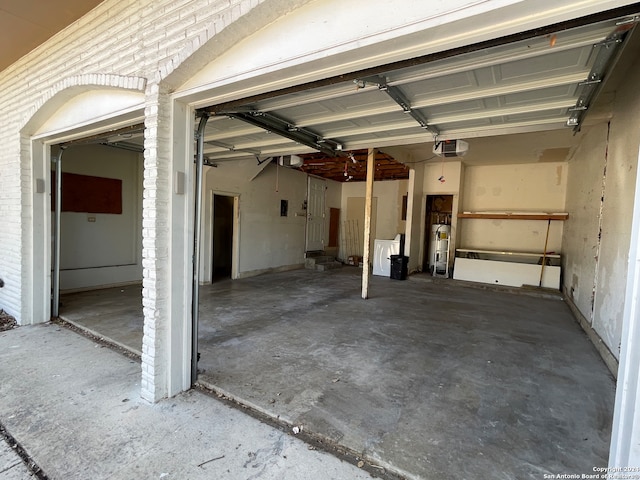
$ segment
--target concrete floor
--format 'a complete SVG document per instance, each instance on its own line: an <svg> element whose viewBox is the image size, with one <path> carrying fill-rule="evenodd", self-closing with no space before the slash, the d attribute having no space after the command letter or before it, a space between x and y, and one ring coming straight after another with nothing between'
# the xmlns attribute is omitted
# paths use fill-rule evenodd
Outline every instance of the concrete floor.
<svg viewBox="0 0 640 480"><path fill-rule="evenodd" d="M267 414L350 449L409 478L437 479L516 478L541 478L546 474L589 474L594 466L606 466L614 399L614 380L561 299L473 288L452 281L436 282L414 276L405 282L372 276L370 300L360 300L360 269L346 268L328 273L301 270L213 284L201 288L200 382ZM87 292L64 298L63 316L74 314L77 322L85 322L81 297L87 296L87 308L93 312L98 301ZM135 320L116 316L103 323L93 315L88 323L95 331L127 330ZM117 340L139 350L139 336Z"/></svg>
<svg viewBox="0 0 640 480"><path fill-rule="evenodd" d="M364 480L371 477L367 471L320 450L314 450L290 432L267 425L201 392L193 390L152 405L140 399L140 363L57 325L42 324L0 332L0 422L43 472L45 476L30 477L19 457L10 449L0 448L0 480L26 480L30 478L57 480L215 480L260 480ZM0 438L0 447L7 444Z"/></svg>
<svg viewBox="0 0 640 480"><path fill-rule="evenodd" d="M136 354L141 356L143 331L142 296L142 288L140 284L121 287L87 291L61 295L60 316L70 322L95 335L107 338L112 342Z"/></svg>

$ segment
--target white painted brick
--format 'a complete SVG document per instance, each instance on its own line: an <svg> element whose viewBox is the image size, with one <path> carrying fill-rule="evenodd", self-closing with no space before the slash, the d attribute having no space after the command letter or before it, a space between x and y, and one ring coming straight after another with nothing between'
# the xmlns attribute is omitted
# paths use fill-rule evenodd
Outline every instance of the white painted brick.
<svg viewBox="0 0 640 480"><path fill-rule="evenodd" d="M31 198L34 182L30 165L30 136L20 134L20 129L42 105L58 93L72 87L90 84L133 89L145 92L146 100L143 209L143 311L145 318L141 396L153 402L166 394L168 312L170 287L167 277L170 271L169 247L170 243L171 153L170 107L166 87L159 83L223 28L260 4L263 0L105 0L88 14L0 73L0 141L4 147L0 151L0 246L0 276L7 284L0 291L0 307L21 320L28 310L28 290L32 280L28 253L33 251L31 225Z"/></svg>

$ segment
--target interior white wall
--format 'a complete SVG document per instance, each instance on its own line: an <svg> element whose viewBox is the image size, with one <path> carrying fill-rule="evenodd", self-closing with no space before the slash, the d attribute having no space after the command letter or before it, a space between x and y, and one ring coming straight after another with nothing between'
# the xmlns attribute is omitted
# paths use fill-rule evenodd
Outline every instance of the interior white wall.
<svg viewBox="0 0 640 480"><path fill-rule="evenodd" d="M461 187L462 163L460 160L449 160L439 161L433 161L425 164L424 177L424 191L430 195L445 194L454 192L458 193ZM439 180L440 177L444 177L444 182Z"/></svg>
<svg viewBox="0 0 640 480"><path fill-rule="evenodd" d="M405 222L402 218L402 200L404 195L407 195L408 180L393 180L391 181L380 181L374 182L374 189L373 196L378 199L377 204L376 229L376 238L383 239L393 239L399 233L404 233L405 227ZM365 192L366 182L346 182L342 184L342 200L343 208L346 208L346 200L350 197L365 197Z"/></svg>
<svg viewBox="0 0 640 480"><path fill-rule="evenodd" d="M405 233L405 222L402 218L402 197L407 194L408 184L408 180L393 180L391 181L380 181L374 182L373 191L373 197L377 199L376 204L375 232L372 231L372 239L394 239L398 233ZM365 194L366 182L343 182L341 190L341 228L346 219L347 205L348 198L364 198ZM341 249L340 255L343 259L344 253Z"/></svg>
<svg viewBox="0 0 640 480"><path fill-rule="evenodd" d="M463 202L461 211L526 212L564 212L567 178L567 164L560 162L547 163L488 166L466 166L465 175ZM513 220L461 219L458 231L458 248L466 248L531 252L543 252L545 244L547 221L539 220ZM551 221L547 251L561 252L562 244L563 221Z"/></svg>
<svg viewBox="0 0 640 480"><path fill-rule="evenodd" d="M135 152L96 145L79 145L66 148L62 158L63 172L117 179L122 180L122 214L103 214L97 213L63 212L61 218L61 273L60 282L61 290L78 289L90 287L113 285L142 281L141 251L142 247L141 225L142 219L142 164L141 155Z"/></svg>
<svg viewBox="0 0 640 480"><path fill-rule="evenodd" d="M562 245L563 259L563 290L588 323L592 323L595 280L599 243L599 231L601 200L605 169L607 130L607 124L603 123L589 128L568 164L568 174L566 208L569 213L569 218L565 223Z"/></svg>
<svg viewBox="0 0 640 480"><path fill-rule="evenodd" d="M232 195L238 197L238 243L237 258L238 266L237 277L241 278L266 272L300 267L304 265L306 213L302 208L307 194L307 174L271 163L252 179L250 173L255 171L256 160L251 161L221 162L217 168L207 167L205 175L205 198L211 198L212 194ZM288 216L280 217L280 200L288 200ZM204 245L210 246L210 212L204 221L209 221L204 230L208 233L204 240ZM211 256L205 256L203 261L209 261Z"/></svg>
<svg viewBox="0 0 640 480"><path fill-rule="evenodd" d="M593 326L615 356L619 358L619 353L625 297L631 229L631 223L635 194L636 173L638 165L637 153L639 144L640 106L640 97L637 93L637 87L640 81L640 68L636 62L618 91L615 100L613 117L610 122L611 127L608 146L608 155L602 211L602 221L601 244L597 269L597 286L595 298Z"/></svg>
<svg viewBox="0 0 640 480"><path fill-rule="evenodd" d="M614 358L619 359L622 330L622 322L626 299L625 295L631 232L630 218L632 217L637 168L638 134L640 99L637 95L637 85L640 80L640 69L636 66L631 68L616 94L610 125L603 123L589 128L569 163L569 175L567 203L570 218L567 224L562 247L566 255L563 287L568 297L604 343Z"/></svg>

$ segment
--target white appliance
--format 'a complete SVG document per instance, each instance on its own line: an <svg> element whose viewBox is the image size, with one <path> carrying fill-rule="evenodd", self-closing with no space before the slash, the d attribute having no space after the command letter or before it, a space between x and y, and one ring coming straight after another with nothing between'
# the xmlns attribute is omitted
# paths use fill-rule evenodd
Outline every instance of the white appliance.
<svg viewBox="0 0 640 480"><path fill-rule="evenodd" d="M401 234L397 234L395 238L391 240L381 239L375 239L374 243L373 262L373 275L376 275L390 277L391 271L391 255L399 255L400 251L400 244Z"/></svg>

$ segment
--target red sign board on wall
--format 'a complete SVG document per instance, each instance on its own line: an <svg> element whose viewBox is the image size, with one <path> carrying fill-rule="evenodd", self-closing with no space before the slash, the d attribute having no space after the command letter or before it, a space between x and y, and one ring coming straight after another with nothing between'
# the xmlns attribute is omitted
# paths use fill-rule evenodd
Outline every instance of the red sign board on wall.
<svg viewBox="0 0 640 480"><path fill-rule="evenodd" d="M109 214L122 214L122 180L63 172L62 177L62 212L100 213ZM54 176L52 180L52 210L54 210L56 188Z"/></svg>

